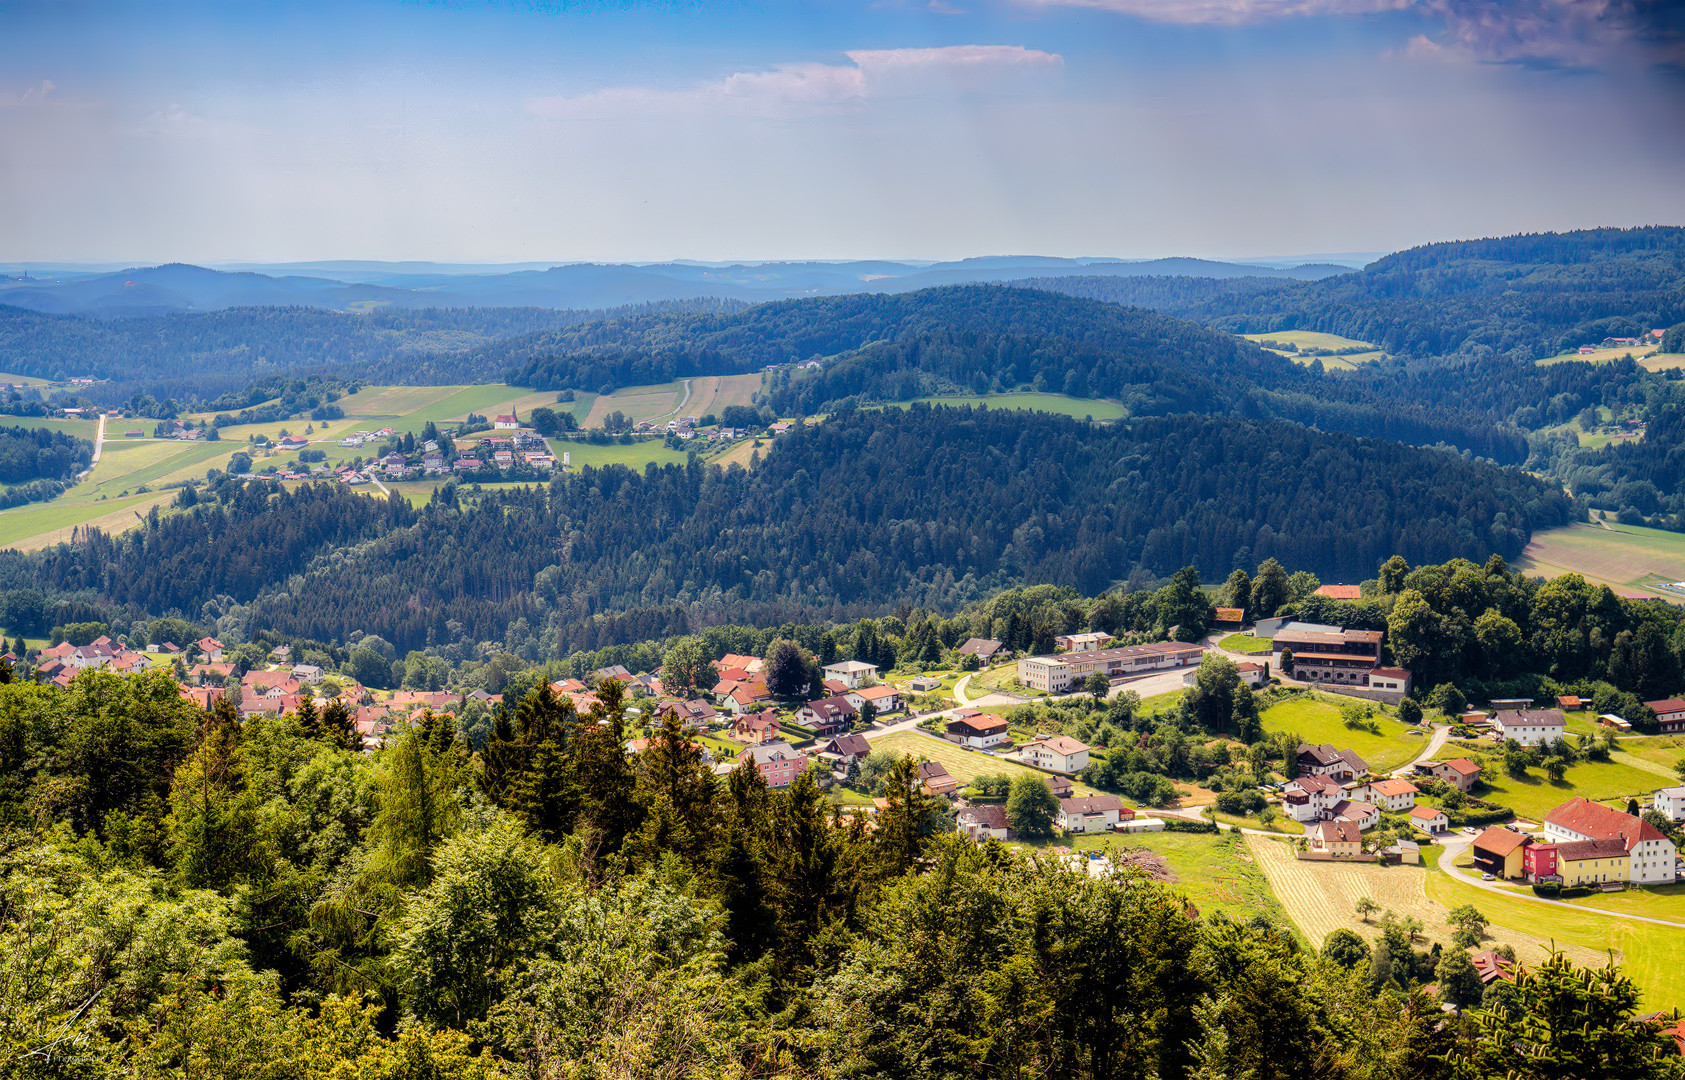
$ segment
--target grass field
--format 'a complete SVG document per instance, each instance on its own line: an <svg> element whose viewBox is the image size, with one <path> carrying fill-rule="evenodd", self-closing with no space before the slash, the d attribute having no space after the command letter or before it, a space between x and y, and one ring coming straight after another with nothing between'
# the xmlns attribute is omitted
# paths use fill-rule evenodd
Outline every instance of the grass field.
<svg viewBox="0 0 1685 1080"><path fill-rule="evenodd" d="M980 775L1007 774L1012 776L1027 775L1043 778L1046 774L1017 763L978 752L965 750L951 743L911 732L895 732L877 737L867 734L873 750L889 750L909 754L942 764L954 778L964 784ZM1092 789L1077 782L1074 790L1080 794L1092 794Z"/></svg>
<svg viewBox="0 0 1685 1080"><path fill-rule="evenodd" d="M1079 850L1101 849L1109 851L1144 848L1167 858L1175 878L1168 886L1194 903L1203 916L1222 912L1245 920L1261 913L1280 925L1292 926L1286 910L1271 890L1270 884L1242 836L1236 832L1213 835L1163 832L1119 835L1081 836L1072 840L1070 846Z"/></svg>
<svg viewBox="0 0 1685 1080"><path fill-rule="evenodd" d="M35 430L42 429L60 432L92 441L97 431L97 421L15 416L0 416L0 425ZM125 420L108 420L108 437L113 434L120 436L125 427ZM153 426L151 422L130 426L142 426L149 435ZM1 376L0 381L7 381Z"/></svg>
<svg viewBox="0 0 1685 1080"><path fill-rule="evenodd" d="M1616 761L1604 762L1581 762L1569 768L1562 781L1553 783L1538 769L1529 770L1527 780L1519 780L1504 774L1500 760L1488 758L1483 763L1482 779L1492 789L1480 798L1512 808L1521 818L1537 822L1552 809L1577 795L1595 801L1607 801L1648 794L1658 787L1667 786L1660 777L1649 771Z"/></svg>
<svg viewBox="0 0 1685 1080"><path fill-rule="evenodd" d="M1685 735L1660 735L1656 736L1631 736L1619 739L1618 756L1629 756L1637 760L1642 760L1659 768L1669 775L1673 775L1676 766L1685 756Z"/></svg>
<svg viewBox="0 0 1685 1080"><path fill-rule="evenodd" d="M1337 349L1362 347L1369 351L1341 356L1309 356L1278 350L1268 350L1307 365L1316 359L1321 359L1326 370L1354 370L1357 366L1381 359L1386 354L1370 343L1322 332L1298 330L1285 330L1271 333L1240 335L1251 341L1260 342L1266 340L1312 348Z"/></svg>
<svg viewBox="0 0 1685 1080"><path fill-rule="evenodd" d="M1089 417L1095 420L1113 420L1126 416L1128 411L1113 402L1097 399L1084 399L1049 393L1007 393L991 395L942 396L916 399L921 402L957 406L974 406L985 405L990 408L1045 412L1079 418ZM887 404L900 408L906 408L910 402L892 402Z"/></svg>
<svg viewBox="0 0 1685 1080"><path fill-rule="evenodd" d="M1556 942L1577 963L1600 967L1610 950L1645 995L1640 1010L1667 1009L1685 1003L1685 967L1678 962L1685 949L1685 929L1634 922L1604 910L1574 905L1547 905L1497 895L1436 871L1426 879L1426 893L1433 902L1447 908L1470 902L1496 924L1525 927L1539 940ZM1493 931L1498 940L1512 940L1522 952L1518 940ZM1600 896L1605 903L1630 894Z"/></svg>
<svg viewBox="0 0 1685 1080"><path fill-rule="evenodd" d="M1381 733L1347 727L1340 718L1340 707L1356 699L1308 693L1272 705L1262 713L1263 728L1271 734L1293 732L1307 742L1354 750L1376 774L1388 772L1414 759L1426 744L1426 735L1412 736L1405 733L1414 729L1397 721L1392 714L1377 703L1374 719Z"/></svg>
<svg viewBox="0 0 1685 1080"><path fill-rule="evenodd" d="M1319 948L1329 933L1338 928L1350 929L1368 941L1378 934L1377 924L1359 919L1354 910L1357 899L1366 896L1399 916L1413 915L1425 925L1419 948L1435 942L1449 948L1452 930L1444 922L1450 908L1470 901L1492 921L1488 929L1489 943L1509 942L1523 963L1539 961L1550 952L1551 935L1543 934L1530 911L1511 911L1509 906L1524 905L1524 901L1508 901L1468 886L1472 898L1447 900L1437 895L1434 888L1441 884L1457 888L1458 884L1431 867L1396 866L1388 867L1373 864L1298 861L1288 842L1250 835L1245 838L1274 894L1311 943ZM1581 933L1573 939L1557 935L1556 940L1576 963L1600 966L1605 958L1595 936ZM1544 905L1526 905L1550 914Z"/></svg>
<svg viewBox="0 0 1685 1080"><path fill-rule="evenodd" d="M1576 351L1536 361L1541 366L1573 361L1593 363L1607 363L1629 356L1649 370L1661 370L1667 367L1685 367L1685 356L1674 354L1659 354L1654 346L1619 346L1608 348L1600 348L1582 355Z"/></svg>
<svg viewBox="0 0 1685 1080"><path fill-rule="evenodd" d="M623 388L610 395L599 396L588 413L582 420L582 426L588 428L600 427L611 412L619 411L634 422L670 418L676 414L684 397L684 385L680 380L656 385ZM684 405L684 415L702 415L690 409L690 403Z"/></svg>
<svg viewBox="0 0 1685 1080"><path fill-rule="evenodd" d="M692 396L685 406L684 413L700 417L710 414L718 415L725 408L731 406L754 406L753 397L761 387L761 376L756 373L730 376L705 376L692 379Z"/></svg>
<svg viewBox="0 0 1685 1080"><path fill-rule="evenodd" d="M13 547L23 550L34 550L68 540L71 532L77 526L94 525L109 533L115 533L139 523L133 514L144 513L153 505L167 502L175 496L173 491L116 498L96 502L56 500L50 503L36 504L0 512L0 547Z"/></svg>
<svg viewBox="0 0 1685 1080"><path fill-rule="evenodd" d="M1652 595L1677 600L1682 597L1653 588L1654 582L1685 580L1685 534L1618 524L1599 525L1576 523L1561 527L1537 531L1512 569L1552 578L1567 573L1578 573L1594 584L1604 584L1619 591Z"/></svg>
<svg viewBox="0 0 1685 1080"><path fill-rule="evenodd" d="M1250 654L1266 654L1271 652L1272 644L1270 639L1262 638L1246 633L1233 633L1220 640L1219 647L1227 651Z"/></svg>

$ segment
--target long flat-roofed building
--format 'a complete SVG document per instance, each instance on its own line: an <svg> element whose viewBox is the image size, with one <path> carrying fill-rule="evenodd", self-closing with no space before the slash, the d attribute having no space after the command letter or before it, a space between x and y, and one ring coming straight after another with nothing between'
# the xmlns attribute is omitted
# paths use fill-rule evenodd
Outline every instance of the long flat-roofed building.
<svg viewBox="0 0 1685 1080"><path fill-rule="evenodd" d="M1096 672L1114 678L1199 664L1204 651L1201 645L1176 642L1165 642L1024 658L1018 661L1017 674L1019 681L1025 686L1051 693L1065 692Z"/></svg>

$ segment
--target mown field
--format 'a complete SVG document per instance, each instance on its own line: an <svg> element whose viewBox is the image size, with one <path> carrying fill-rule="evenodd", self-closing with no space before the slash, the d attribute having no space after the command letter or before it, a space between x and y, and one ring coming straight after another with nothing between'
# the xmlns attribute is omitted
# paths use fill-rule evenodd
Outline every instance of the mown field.
<svg viewBox="0 0 1685 1080"><path fill-rule="evenodd" d="M1604 525L1578 523L1537 531L1512 568L1526 573L1549 577L1578 572L1591 583L1604 584L1620 592L1640 593L1678 600L1682 597L1650 587L1656 582L1685 580L1685 534L1611 523Z"/></svg>
<svg viewBox="0 0 1685 1080"><path fill-rule="evenodd" d="M1127 411L1117 404L1106 400L1069 397L1061 394L1043 393L1005 393L1007 394L943 396L915 399L924 403L951 405L986 406L990 408L1046 412L1080 419L1109 420L1119 419L1127 415ZM886 404L904 409L910 402L894 402Z"/></svg>
<svg viewBox="0 0 1685 1080"><path fill-rule="evenodd" d="M1676 354L1659 354L1655 345L1643 346L1620 346L1598 349L1583 355L1576 351L1542 359L1536 362L1541 366L1573 361L1593 363L1607 363L1629 356L1649 370L1662 370L1668 367L1685 367L1685 358Z"/></svg>
<svg viewBox="0 0 1685 1080"><path fill-rule="evenodd" d="M1218 641L1219 648L1227 651L1254 655L1269 654L1272 649L1271 639L1262 638L1246 633L1233 633Z"/></svg>
<svg viewBox="0 0 1685 1080"><path fill-rule="evenodd" d="M1240 335L1256 343L1267 340L1309 348L1320 348L1334 350L1346 348L1361 348L1367 351L1340 356L1311 356L1280 350L1270 350L1306 365L1317 359L1321 360L1326 370L1354 370L1357 366L1381 359L1386 355L1374 344L1329 333L1301 330L1283 330L1270 333Z"/></svg>
<svg viewBox="0 0 1685 1080"><path fill-rule="evenodd" d="M1079 836L1068 845L1077 850L1101 850L1146 849L1166 858L1175 877L1167 886L1190 900L1205 917L1219 912L1245 920L1261 913L1279 925L1294 925L1240 833L1200 834L1162 832L1121 835Z"/></svg>
<svg viewBox="0 0 1685 1080"><path fill-rule="evenodd" d="M1429 865L1384 867L1376 864L1298 861L1289 842L1249 835L1245 838L1274 894L1310 942L1319 948L1334 929L1348 928L1370 942L1380 933L1374 921L1361 920L1354 911L1357 900L1365 896L1401 917L1409 915L1418 918L1425 928L1417 947L1450 946L1453 930L1445 923L1449 909L1469 901L1491 920L1488 945L1505 942L1514 946L1522 963L1535 962L1548 955L1553 941L1577 963L1600 967L1605 959L1600 938L1594 934L1557 935L1545 931L1531 911L1511 910L1525 901L1510 901L1467 886L1473 897L1446 900L1436 887L1448 885L1453 893L1460 885ZM1438 856L1440 848L1424 848L1430 860ZM1552 911L1543 905L1527 905L1548 914Z"/></svg>
<svg viewBox="0 0 1685 1080"><path fill-rule="evenodd" d="M1340 706L1360 699L1308 692L1269 706L1261 715L1264 729L1270 734L1295 733L1304 741L1315 744L1328 744L1355 751L1375 773L1387 773L1418 757L1427 742L1427 729L1411 727L1398 722L1391 711L1377 703L1372 703L1376 711L1373 719L1380 729L1379 735L1363 729L1347 727L1340 717ZM1413 730L1423 734L1408 735Z"/></svg>

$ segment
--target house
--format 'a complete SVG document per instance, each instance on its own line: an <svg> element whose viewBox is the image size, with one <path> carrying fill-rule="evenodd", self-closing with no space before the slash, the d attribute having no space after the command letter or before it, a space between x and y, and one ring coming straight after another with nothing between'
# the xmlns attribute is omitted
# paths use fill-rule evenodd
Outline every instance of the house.
<svg viewBox="0 0 1685 1080"><path fill-rule="evenodd" d="M1530 841L1528 836L1499 825L1488 826L1473 842L1471 852L1474 864L1479 870L1504 880L1520 878L1522 872L1522 847Z"/></svg>
<svg viewBox="0 0 1685 1080"><path fill-rule="evenodd" d="M1412 683L1412 674L1408 670L1394 667L1376 667L1370 672L1369 685L1371 689L1390 692L1405 696L1409 694Z"/></svg>
<svg viewBox="0 0 1685 1080"><path fill-rule="evenodd" d="M762 672L765 663L762 658L738 654L727 653L716 662L716 669L721 672L729 670L740 670L747 675L753 675Z"/></svg>
<svg viewBox="0 0 1685 1080"><path fill-rule="evenodd" d="M1496 711L1493 720L1494 729L1502 739L1512 739L1524 746L1545 745L1561 740L1565 732L1566 719L1560 710L1543 710L1522 709Z"/></svg>
<svg viewBox="0 0 1685 1080"><path fill-rule="evenodd" d="M1039 736L1019 749L1019 757L1025 763L1048 771L1067 774L1074 774L1087 766L1089 759L1089 747L1076 739L1065 736Z"/></svg>
<svg viewBox="0 0 1685 1080"><path fill-rule="evenodd" d="M194 687L182 685L179 692L183 698L194 703L197 708L208 711L220 700L225 696L226 692L222 687Z"/></svg>
<svg viewBox="0 0 1685 1080"><path fill-rule="evenodd" d="M1546 881L1560 881L1557 860L1557 844L1533 842L1525 845L1522 850L1522 876L1525 881L1534 884Z"/></svg>
<svg viewBox="0 0 1685 1080"><path fill-rule="evenodd" d="M497 430L516 430L520 425L516 415L499 415L494 418L493 427Z"/></svg>
<svg viewBox="0 0 1685 1080"><path fill-rule="evenodd" d="M1003 643L997 640L978 638L970 638L960 646L958 651L959 655L975 655L985 665L989 664L1004 648Z"/></svg>
<svg viewBox="0 0 1685 1080"><path fill-rule="evenodd" d="M1656 715L1660 725L1661 734L1671 734L1685 732L1685 699L1675 698L1644 702Z"/></svg>
<svg viewBox="0 0 1685 1080"><path fill-rule="evenodd" d="M501 469L505 469L511 467L514 461L512 453L505 450L499 450L494 453L493 458L494 465Z"/></svg>
<svg viewBox="0 0 1685 1080"><path fill-rule="evenodd" d="M960 789L960 783L948 773L939 762L925 761L918 764L918 780L928 794L950 797Z"/></svg>
<svg viewBox="0 0 1685 1080"><path fill-rule="evenodd" d="M753 765L769 788L780 789L789 787L808 766L808 759L784 741L772 741L746 747L739 755L739 762L744 765Z"/></svg>
<svg viewBox="0 0 1685 1080"><path fill-rule="evenodd" d="M1557 698L1558 708L1565 713L1582 711L1584 703L1580 697L1573 695L1562 695Z"/></svg>
<svg viewBox="0 0 1685 1080"><path fill-rule="evenodd" d="M1425 773L1454 787L1461 792L1466 793L1472 789L1481 772L1481 767L1468 758L1456 758L1444 762L1426 761L1417 764L1417 774Z"/></svg>
<svg viewBox="0 0 1685 1080"><path fill-rule="evenodd" d="M1047 775L1045 780L1050 790L1057 800L1071 797L1074 793L1074 785L1068 777L1061 775ZM1133 811L1126 807L1119 813L1126 816L1132 816Z"/></svg>
<svg viewBox="0 0 1685 1080"><path fill-rule="evenodd" d="M299 664L293 666L291 670L291 676L302 684L309 685L319 685L325 677L323 669L319 666L308 664Z"/></svg>
<svg viewBox="0 0 1685 1080"><path fill-rule="evenodd" d="M1449 821L1447 815L1437 807L1416 804L1409 812L1409 818L1412 826L1430 835L1449 830Z"/></svg>
<svg viewBox="0 0 1685 1080"><path fill-rule="evenodd" d="M1631 723L1624 718L1615 714L1605 713L1598 716L1598 724L1621 732L1629 732L1633 729Z"/></svg>
<svg viewBox="0 0 1685 1080"><path fill-rule="evenodd" d="M1380 809L1371 803L1348 800L1342 800L1335 803L1331 809L1333 820L1350 822L1356 825L1360 832L1367 831L1380 823Z"/></svg>
<svg viewBox="0 0 1685 1080"><path fill-rule="evenodd" d="M1396 813L1408 812L1415 804L1419 789L1408 781L1400 778L1384 779L1367 783L1366 801L1374 802L1389 812Z"/></svg>
<svg viewBox="0 0 1685 1080"><path fill-rule="evenodd" d="M1498 979L1513 980L1516 973L1516 964L1495 951L1488 949L1474 953L1471 958L1483 984L1489 984Z"/></svg>
<svg viewBox="0 0 1685 1080"><path fill-rule="evenodd" d="M774 712L769 709L759 713L740 714L730 730L732 739L745 744L756 745L780 740L781 724Z"/></svg>
<svg viewBox="0 0 1685 1080"><path fill-rule="evenodd" d="M1607 882L1624 882L1632 880L1631 856L1621 838L1561 842L1555 845L1555 873L1564 886L1588 885L1601 885Z"/></svg>
<svg viewBox="0 0 1685 1080"><path fill-rule="evenodd" d="M1676 846L1653 826L1640 819L1577 796L1552 810L1544 819L1544 838L1558 842L1560 848L1563 842L1591 840L1619 840L1628 861L1625 868L1628 877L1621 879L1643 884L1674 883L1675 877ZM1600 872L1608 872L1607 865L1593 868ZM1565 858L1559 850L1559 863ZM1603 861L1609 856L1597 856Z"/></svg>
<svg viewBox="0 0 1685 1080"><path fill-rule="evenodd" d="M1109 832L1118 823L1122 802L1116 795L1093 795L1081 797L1073 797L1059 800L1056 824L1062 830L1069 833Z"/></svg>
<svg viewBox="0 0 1685 1080"><path fill-rule="evenodd" d="M847 695L857 709L861 709L867 701L872 704L877 714L881 714L898 711L903 705L899 691L895 687L883 684L879 684L849 691Z"/></svg>
<svg viewBox="0 0 1685 1080"><path fill-rule="evenodd" d="M656 710L658 720L664 720L668 714L676 715L683 727L692 729L705 727L717 720L719 713L710 703L697 699L683 701L673 700L662 702Z"/></svg>
<svg viewBox="0 0 1685 1080"><path fill-rule="evenodd" d="M920 676L912 679L909 684L910 692L915 693L926 693L940 689L941 679L929 676Z"/></svg>
<svg viewBox="0 0 1685 1080"><path fill-rule="evenodd" d="M853 733L834 737L825 743L821 749L821 753L835 756L845 764L861 761L871 753L870 744L862 734Z"/></svg>
<svg viewBox="0 0 1685 1080"><path fill-rule="evenodd" d="M1055 650L1070 653L1097 651L1102 649L1113 640L1111 635L1099 632L1092 632L1057 636L1055 640Z"/></svg>
<svg viewBox="0 0 1685 1080"><path fill-rule="evenodd" d="M1213 623L1236 627L1244 623L1245 608L1229 607L1215 607L1213 611Z"/></svg>
<svg viewBox="0 0 1685 1080"><path fill-rule="evenodd" d="M1685 786L1660 789L1656 790L1653 797L1653 808L1674 822L1685 821Z"/></svg>
<svg viewBox="0 0 1685 1080"><path fill-rule="evenodd" d="M734 683L722 699L720 704L724 711L736 714L754 710L758 706L771 701L771 695L765 683L760 681Z"/></svg>
<svg viewBox="0 0 1685 1080"><path fill-rule="evenodd" d="M1332 819L1319 822L1308 831L1309 850L1339 857L1352 857L1361 853L1361 832L1354 822L1341 819Z"/></svg>
<svg viewBox="0 0 1685 1080"><path fill-rule="evenodd" d="M596 669L591 672L594 681L600 681L606 679L613 679L629 684L633 678L632 673L624 665L611 665L604 668Z"/></svg>
<svg viewBox="0 0 1685 1080"><path fill-rule="evenodd" d="M1301 776L1291 781L1285 786L1282 797L1283 811L1294 820L1303 823L1316 821L1332 816L1333 807L1344 799L1344 793L1341 783L1333 777L1323 775L1311 774Z"/></svg>
<svg viewBox="0 0 1685 1080"><path fill-rule="evenodd" d="M1367 774L1368 770L1367 764L1352 751L1339 749L1330 744L1301 744L1298 748L1296 762L1300 776L1311 775L1325 776L1344 781Z"/></svg>
<svg viewBox="0 0 1685 1080"><path fill-rule="evenodd" d="M819 735L829 735L847 730L859 713L846 697L834 696L810 702L797 709L794 715L795 722L811 728Z"/></svg>
<svg viewBox="0 0 1685 1080"><path fill-rule="evenodd" d="M221 642L211 637L205 637L195 643L200 651L203 660L209 663L222 663L224 648Z"/></svg>
<svg viewBox="0 0 1685 1080"><path fill-rule="evenodd" d="M1203 645L1176 642L1165 642L1108 649L1092 649L1075 652L1022 658L1017 663L1016 674L1022 685L1049 693L1064 693L1097 672L1111 679L1150 672L1197 665L1204 654Z"/></svg>
<svg viewBox="0 0 1685 1080"><path fill-rule="evenodd" d="M946 723L947 738L971 749L986 749L1010 741L1007 722L1001 717L974 709L960 709Z"/></svg>
<svg viewBox="0 0 1685 1080"><path fill-rule="evenodd" d="M992 839L1005 841L1011 837L1005 807L999 804L984 804L962 808L957 814L957 831L970 839L977 841Z"/></svg>
<svg viewBox="0 0 1685 1080"><path fill-rule="evenodd" d="M276 663L286 663L290 661L291 657L291 649L289 645L283 644L277 646L268 653L268 659Z"/></svg>
<svg viewBox="0 0 1685 1080"><path fill-rule="evenodd" d="M1337 600L1358 600L1362 598L1360 586L1341 584L1325 584L1316 589L1314 594Z"/></svg>
<svg viewBox="0 0 1685 1080"><path fill-rule="evenodd" d="M454 472L467 472L480 470L483 466L482 462L478 459L473 457L458 457L452 466Z"/></svg>
<svg viewBox="0 0 1685 1080"><path fill-rule="evenodd" d="M878 666L855 660L846 660L827 665L823 668L825 678L838 680L850 689L856 689L876 682Z"/></svg>

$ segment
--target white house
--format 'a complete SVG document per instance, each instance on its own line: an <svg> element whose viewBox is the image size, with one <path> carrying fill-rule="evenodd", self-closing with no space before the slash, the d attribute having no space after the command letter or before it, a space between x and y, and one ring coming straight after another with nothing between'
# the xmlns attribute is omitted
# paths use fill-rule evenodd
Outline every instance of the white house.
<svg viewBox="0 0 1685 1080"><path fill-rule="evenodd" d="M1348 821L1356 825L1360 831L1367 831L1380 823L1380 812L1378 807L1369 803L1342 799L1330 809L1335 821Z"/></svg>
<svg viewBox="0 0 1685 1080"><path fill-rule="evenodd" d="M1409 816L1412 826L1431 835L1449 830L1449 820L1444 812L1436 807L1424 805L1417 805L1410 810Z"/></svg>
<svg viewBox="0 0 1685 1080"><path fill-rule="evenodd" d="M1118 796L1104 795L1060 799L1056 823L1061 830L1072 833L1084 833L1109 831L1118 823L1122 804Z"/></svg>
<svg viewBox="0 0 1685 1080"><path fill-rule="evenodd" d="M1375 804L1392 813L1408 812L1415 804L1418 789L1406 779L1390 779L1373 780L1355 785L1347 797Z"/></svg>
<svg viewBox="0 0 1685 1080"><path fill-rule="evenodd" d="M1563 713L1559 710L1525 710L1503 710L1496 712L1492 720L1494 730L1504 739L1512 739L1524 746L1549 744L1561 739L1565 733L1566 721Z"/></svg>
<svg viewBox="0 0 1685 1080"><path fill-rule="evenodd" d="M875 683L878 670L876 665L854 660L846 660L827 665L823 668L826 680L834 679L849 689L855 689Z"/></svg>
<svg viewBox="0 0 1685 1080"><path fill-rule="evenodd" d="M1656 810L1673 821L1685 821L1685 787L1673 787L1657 790L1654 794L1653 805Z"/></svg>
<svg viewBox="0 0 1685 1080"><path fill-rule="evenodd" d="M291 673L293 677L300 682L309 685L317 685L323 681L324 673L320 666L307 664L300 664L292 666Z"/></svg>
<svg viewBox="0 0 1685 1080"><path fill-rule="evenodd" d="M1009 829L1005 808L999 804L984 804L961 809L957 815L957 831L973 840L995 839L1004 841L1008 839Z"/></svg>
<svg viewBox="0 0 1685 1080"><path fill-rule="evenodd" d="M1675 880L1676 846L1653 826L1638 818L1577 796L1546 814L1543 831L1546 839L1556 842L1594 840L1619 840L1628 856L1628 880L1643 884L1672 884Z"/></svg>
<svg viewBox="0 0 1685 1080"><path fill-rule="evenodd" d="M1301 823L1318 821L1331 816L1334 805L1346 798L1341 783L1329 777L1320 775L1302 775L1286 785L1283 795L1283 808L1288 816Z"/></svg>
<svg viewBox="0 0 1685 1080"><path fill-rule="evenodd" d="M1095 632L1057 636L1055 640L1056 648L1068 652L1079 652L1094 651L1104 648L1113 638L1108 634Z"/></svg>
<svg viewBox="0 0 1685 1080"><path fill-rule="evenodd" d="M1027 764L1057 773L1074 774L1087 766L1089 759L1089 746L1067 736L1046 737L1042 736L1020 748L1019 758Z"/></svg>
<svg viewBox="0 0 1685 1080"><path fill-rule="evenodd" d="M518 419L513 415L499 415L494 418L494 429L499 430L511 430L518 429L520 425Z"/></svg>
<svg viewBox="0 0 1685 1080"><path fill-rule="evenodd" d="M1010 740L1007 721L996 715L985 713L975 709L962 709L953 714L945 726L949 738L970 749L987 749Z"/></svg>

